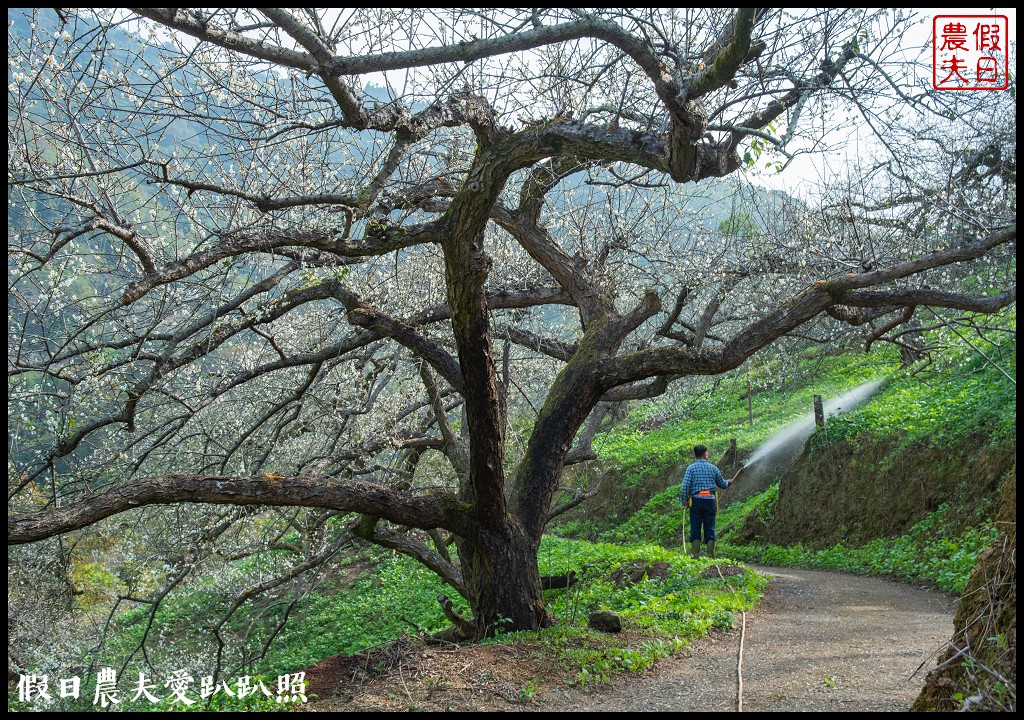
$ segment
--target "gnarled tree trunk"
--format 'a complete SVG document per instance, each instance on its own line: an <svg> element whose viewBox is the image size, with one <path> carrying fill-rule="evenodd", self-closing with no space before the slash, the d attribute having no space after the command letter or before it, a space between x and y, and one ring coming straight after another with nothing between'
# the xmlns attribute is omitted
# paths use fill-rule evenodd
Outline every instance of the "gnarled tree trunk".
<svg viewBox="0 0 1024 720"><path fill-rule="evenodd" d="M498 527L477 527L471 539L458 542L464 582L476 625L477 639L492 635L497 630L533 630L546 626L548 619L541 593L541 584L537 561L539 542L528 534L518 521L512 519Z"/></svg>

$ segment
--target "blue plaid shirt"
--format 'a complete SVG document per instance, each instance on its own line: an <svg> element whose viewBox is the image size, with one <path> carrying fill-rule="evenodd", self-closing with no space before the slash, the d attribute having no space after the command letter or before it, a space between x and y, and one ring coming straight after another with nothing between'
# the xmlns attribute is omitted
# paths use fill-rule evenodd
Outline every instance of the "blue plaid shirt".
<svg viewBox="0 0 1024 720"><path fill-rule="evenodd" d="M724 489L730 487L730 482L726 480L718 468L706 460L697 459L685 471L681 489L681 503L685 504L688 497L695 496L702 490L713 490L717 487Z"/></svg>

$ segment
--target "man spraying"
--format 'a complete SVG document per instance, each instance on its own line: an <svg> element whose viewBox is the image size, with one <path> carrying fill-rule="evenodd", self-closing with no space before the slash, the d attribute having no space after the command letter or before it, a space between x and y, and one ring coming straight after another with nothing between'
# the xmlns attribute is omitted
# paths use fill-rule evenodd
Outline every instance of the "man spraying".
<svg viewBox="0 0 1024 720"><path fill-rule="evenodd" d="M690 509L690 556L697 559L700 555L701 531L703 527L703 542L707 545L707 557L715 557L717 502L717 489L724 489L729 487L743 471L742 466L731 480L726 480L718 468L707 460L708 448L698 444L694 449L695 460L685 471L681 489L681 505Z"/></svg>

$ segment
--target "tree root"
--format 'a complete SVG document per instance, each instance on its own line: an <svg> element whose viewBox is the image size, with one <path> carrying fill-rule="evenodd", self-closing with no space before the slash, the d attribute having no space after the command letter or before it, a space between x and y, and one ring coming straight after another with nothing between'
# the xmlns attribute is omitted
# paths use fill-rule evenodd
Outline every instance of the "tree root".
<svg viewBox="0 0 1024 720"><path fill-rule="evenodd" d="M433 635L426 641L430 644L459 643L470 641L477 637L476 624L460 615L454 610L451 600L442 593L437 599L445 615L454 625Z"/></svg>

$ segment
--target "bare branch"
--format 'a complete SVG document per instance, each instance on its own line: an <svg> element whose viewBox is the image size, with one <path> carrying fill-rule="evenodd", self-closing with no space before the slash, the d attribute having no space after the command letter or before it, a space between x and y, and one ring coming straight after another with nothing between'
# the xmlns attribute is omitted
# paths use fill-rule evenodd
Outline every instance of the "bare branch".
<svg viewBox="0 0 1024 720"><path fill-rule="evenodd" d="M268 476L236 477L170 475L136 480L131 485L119 486L52 510L10 517L8 524L8 544L23 544L79 529L121 512L150 505L181 503L210 503L214 504L311 507L376 515L412 527L461 530L462 519L452 500L442 495L416 497L396 493L386 487L365 482L352 483L329 477L305 477L277 478Z"/></svg>

